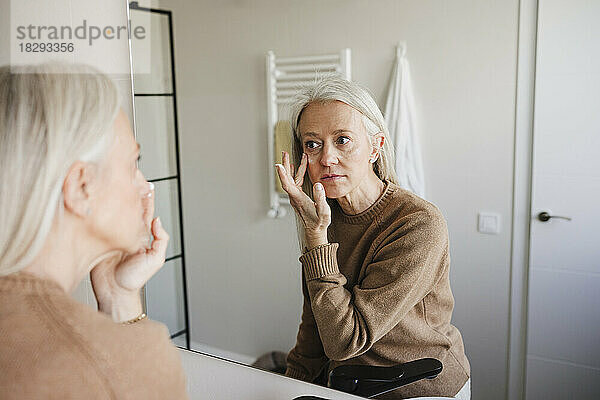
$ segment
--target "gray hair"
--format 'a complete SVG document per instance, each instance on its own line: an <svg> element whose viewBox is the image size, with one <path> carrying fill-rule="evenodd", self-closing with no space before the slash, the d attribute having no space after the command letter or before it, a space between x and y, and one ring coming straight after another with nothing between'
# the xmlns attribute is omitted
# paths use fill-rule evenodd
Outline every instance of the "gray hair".
<svg viewBox="0 0 600 400"><path fill-rule="evenodd" d="M114 138L113 125L120 108L120 97L116 85L107 77L93 67L54 63L28 66L0 66L0 277L18 271L29 264L40 251L51 228L55 216L63 212L62 186L68 170L75 161L94 162L102 160Z"/></svg>
<svg viewBox="0 0 600 400"><path fill-rule="evenodd" d="M309 104L316 102L325 103L333 101L340 101L350 106L362 114L363 123L369 135L384 134L384 144L380 150L379 157L373 165L374 172L382 180L388 180L397 184L397 178L394 168L394 153L388 130L383 116L375 101L367 89L357 83L344 79L341 75L330 74L317 78L315 83L300 89L290 106L290 120L292 131L292 155L293 163L298 166L301 160L303 149L300 133L298 127L302 113ZM312 186L306 179L303 187L304 191L312 197Z"/></svg>
<svg viewBox="0 0 600 400"><path fill-rule="evenodd" d="M375 101L367 89L356 83L345 79L341 75L329 74L317 78L315 83L300 89L290 106L290 120L292 131L292 157L294 165L299 166L303 152L303 147L298 127L302 113L309 104L316 102L325 103L335 101L343 102L361 113L364 126L371 137L380 133L384 136L384 143L379 152L379 156L373 165L374 172L382 180L388 180L397 184L398 180L394 168L394 152L388 129L383 116ZM297 218L298 237L301 249L304 245L303 240L304 232L302 222ZM303 189L312 199L312 186L309 180L304 179Z"/></svg>

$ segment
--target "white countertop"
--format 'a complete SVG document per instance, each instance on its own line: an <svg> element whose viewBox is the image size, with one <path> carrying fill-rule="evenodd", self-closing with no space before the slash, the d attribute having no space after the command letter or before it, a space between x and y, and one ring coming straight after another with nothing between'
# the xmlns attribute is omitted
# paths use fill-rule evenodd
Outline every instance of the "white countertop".
<svg viewBox="0 0 600 400"><path fill-rule="evenodd" d="M363 398L283 376L212 356L180 349L183 366L186 372L188 392L192 400L292 400L297 397L308 395L318 396L330 400L355 400Z"/></svg>
<svg viewBox="0 0 600 400"><path fill-rule="evenodd" d="M180 349L183 366L186 372L188 392L191 400L292 400L298 396L309 395L317 396L331 400L354 400L362 398L344 393L255 368L203 354Z"/></svg>

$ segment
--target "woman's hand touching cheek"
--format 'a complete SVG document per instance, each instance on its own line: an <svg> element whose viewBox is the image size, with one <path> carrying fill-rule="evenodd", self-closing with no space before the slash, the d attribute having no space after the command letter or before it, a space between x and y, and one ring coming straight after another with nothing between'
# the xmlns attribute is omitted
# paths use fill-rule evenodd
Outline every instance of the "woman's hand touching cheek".
<svg viewBox="0 0 600 400"><path fill-rule="evenodd" d="M143 286L164 264L166 251L169 237L160 222L159 218L155 218L152 222L152 232L154 240L150 249L142 249L137 253L127 255L117 251L110 257L102 261L91 270L91 281L98 304L98 309L112 316L114 322L123 322L139 316L142 312L140 290Z"/></svg>
<svg viewBox="0 0 600 400"><path fill-rule="evenodd" d="M296 174L294 171L294 167L290 165L289 154L283 151L283 164L276 164L277 171L283 188L287 193L290 199L290 203L304 224L306 245L310 249L319 245L328 243L327 238L327 229L331 221L331 211L329 205L327 204L325 192L322 184L318 182L313 185L313 191L314 201L302 190L302 186L308 163L308 158L306 154L303 154L301 163Z"/></svg>
<svg viewBox="0 0 600 400"><path fill-rule="evenodd" d="M142 312L140 290L143 286L164 264L169 237L158 217L153 219L154 207L154 194L151 186L149 195L143 199L144 215L143 213L144 223L150 230L154 239L150 247L142 246L138 252L133 254L128 254L118 251L111 253L95 266L91 271L91 281L98 304L99 310L111 315L115 322L123 322L139 316Z"/></svg>

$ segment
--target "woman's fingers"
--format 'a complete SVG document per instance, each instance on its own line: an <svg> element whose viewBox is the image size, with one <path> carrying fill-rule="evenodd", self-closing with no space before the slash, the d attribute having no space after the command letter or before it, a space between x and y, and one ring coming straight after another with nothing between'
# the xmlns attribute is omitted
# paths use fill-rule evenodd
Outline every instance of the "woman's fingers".
<svg viewBox="0 0 600 400"><path fill-rule="evenodd" d="M286 173L291 177L293 181L295 186L301 187L303 183L304 176L306 172L308 162L308 158L306 154L302 154L301 162L296 173L294 164L290 164L290 156L288 152L282 151L282 165Z"/></svg>
<svg viewBox="0 0 600 400"><path fill-rule="evenodd" d="M314 198L315 200L315 205L318 216L319 222L322 225L328 226L330 221L330 208L326 200L325 190L320 182L317 182L313 187Z"/></svg>
<svg viewBox="0 0 600 400"><path fill-rule="evenodd" d="M300 216L304 223L306 229L314 229L321 230L329 225L330 221L330 208L326 200L325 191L321 183L317 183L313 188L314 201L301 189L308 164L308 156L303 154L299 167L294 177L293 172L294 167L290 163L288 152L282 152L282 160L283 164L276 164L277 172L283 188L287 193L292 206Z"/></svg>
<svg viewBox="0 0 600 400"><path fill-rule="evenodd" d="M115 278L121 288L128 290L136 290L142 287L164 264L169 236L162 226L160 218L156 217L152 222L152 231L154 238L151 248L128 256L118 268L115 272Z"/></svg>
<svg viewBox="0 0 600 400"><path fill-rule="evenodd" d="M143 214L144 223L149 230L151 229L151 225L154 213L155 204L154 203L155 193L154 188L154 184L148 181L148 192L144 194L144 197L142 198Z"/></svg>
<svg viewBox="0 0 600 400"><path fill-rule="evenodd" d="M148 269L145 271L144 284L163 266L166 258L166 252L169 239L169 235L163 227L159 217L156 217L152 223L152 231L154 238L151 248L146 251Z"/></svg>
<svg viewBox="0 0 600 400"><path fill-rule="evenodd" d="M283 188L285 190L289 197L291 205L295 208L302 214L304 209L312 207L314 211L313 203L306 193L303 192L300 187L297 186L292 178L286 171L284 167L280 164L276 164L277 171Z"/></svg>
<svg viewBox="0 0 600 400"><path fill-rule="evenodd" d="M169 239L169 236L162 224L159 216L153 220L152 227L152 232L154 239L151 249L147 252L150 256L154 258L157 263L161 265L163 264L166 257L166 252Z"/></svg>
<svg viewBox="0 0 600 400"><path fill-rule="evenodd" d="M291 170L290 160L289 153L288 153L284 151L282 153L282 163L287 173L291 176L293 176Z"/></svg>
<svg viewBox="0 0 600 400"><path fill-rule="evenodd" d="M285 168L282 164L276 164L276 166L279 178L282 185L282 187L289 195L291 191L293 191L293 187L295 186L291 177Z"/></svg>
<svg viewBox="0 0 600 400"><path fill-rule="evenodd" d="M303 182L304 176L306 172L308 161L308 156L304 153L303 153L300 165L298 169L297 173L295 177L295 184L300 187L302 186Z"/></svg>

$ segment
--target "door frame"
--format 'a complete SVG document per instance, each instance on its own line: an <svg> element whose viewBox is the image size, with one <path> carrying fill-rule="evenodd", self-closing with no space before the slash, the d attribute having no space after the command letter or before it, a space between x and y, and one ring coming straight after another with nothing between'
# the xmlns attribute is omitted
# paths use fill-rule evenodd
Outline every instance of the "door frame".
<svg viewBox="0 0 600 400"><path fill-rule="evenodd" d="M533 170L533 153L535 86L538 12L539 0L519 0L519 24L517 53L517 80L515 98L515 119L514 144L512 229L511 238L511 268L509 306L509 336L507 362L506 398L512 400L520 400L525 398L526 361L527 347L527 319L530 252L531 200L533 188L532 174Z"/></svg>

